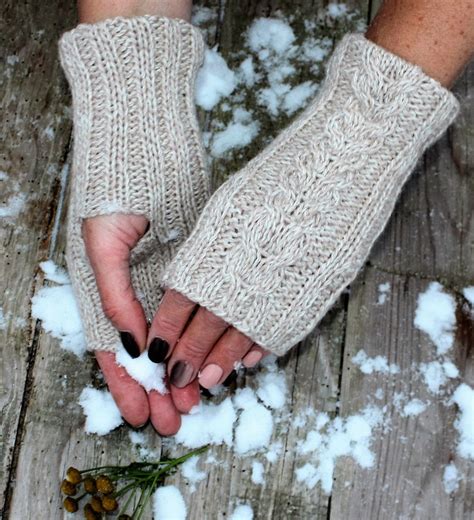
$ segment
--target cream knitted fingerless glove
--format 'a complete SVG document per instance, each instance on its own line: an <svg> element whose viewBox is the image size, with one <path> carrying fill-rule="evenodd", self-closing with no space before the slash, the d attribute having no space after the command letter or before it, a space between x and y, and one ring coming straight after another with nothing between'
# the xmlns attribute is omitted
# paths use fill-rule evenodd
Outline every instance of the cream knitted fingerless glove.
<svg viewBox="0 0 474 520"><path fill-rule="evenodd" d="M163 269L174 254L177 247L188 235L209 195L209 180L194 106L194 89L195 77L203 59L204 43L200 31L184 21L148 16L130 19L120 18L108 20L92 25L84 24L63 35L59 45L61 62L73 94L74 122L74 161L68 227L67 261L74 289L79 302L88 348L94 350L114 350L119 336L103 312L93 273L86 255L81 233L82 220L88 217L119 212L146 216L150 223L150 229L132 253L131 264L132 283L149 319L156 311L161 296L160 281Z"/></svg>
<svg viewBox="0 0 474 520"><path fill-rule="evenodd" d="M374 242L385 226L402 187L423 151L445 131L458 112L458 104L454 96L415 66L390 53L359 35L347 35L338 46L329 64L325 82L315 100L300 117L265 150L217 191L206 206L195 229L165 272L164 281L166 286L177 290L222 318L262 346L278 354L283 354L312 330L363 265Z"/></svg>

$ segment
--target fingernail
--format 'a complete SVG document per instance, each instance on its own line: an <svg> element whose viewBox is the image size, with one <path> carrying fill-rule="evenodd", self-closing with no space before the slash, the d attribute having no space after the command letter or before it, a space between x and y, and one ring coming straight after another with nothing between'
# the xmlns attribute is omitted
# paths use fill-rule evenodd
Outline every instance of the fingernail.
<svg viewBox="0 0 474 520"><path fill-rule="evenodd" d="M192 366L188 363L183 361L178 361L173 367L171 372L170 379L170 383L178 388L182 388L188 385L192 381L194 374L194 370Z"/></svg>
<svg viewBox="0 0 474 520"><path fill-rule="evenodd" d="M237 378L237 371L233 370L225 380L224 379L223 385L227 387L228 386L229 386L233 383L234 383Z"/></svg>
<svg viewBox="0 0 474 520"><path fill-rule="evenodd" d="M157 337L152 340L149 346L148 351L148 356L151 361L155 363L160 363L164 361L167 355L169 350L169 343L161 338Z"/></svg>
<svg viewBox="0 0 474 520"><path fill-rule="evenodd" d="M215 364L209 364L200 372L199 377L199 382L202 386L206 388L210 388L218 384L223 375L223 371L221 367Z"/></svg>
<svg viewBox="0 0 474 520"><path fill-rule="evenodd" d="M136 358L140 356L140 351L138 346L133 336L130 332L124 331L120 331L120 335L122 343L125 349L132 358Z"/></svg>
<svg viewBox="0 0 474 520"><path fill-rule="evenodd" d="M244 357L243 359L243 363L245 367L249 368L253 367L262 359L263 355L262 353L258 351L253 351L255 352L251 352Z"/></svg>

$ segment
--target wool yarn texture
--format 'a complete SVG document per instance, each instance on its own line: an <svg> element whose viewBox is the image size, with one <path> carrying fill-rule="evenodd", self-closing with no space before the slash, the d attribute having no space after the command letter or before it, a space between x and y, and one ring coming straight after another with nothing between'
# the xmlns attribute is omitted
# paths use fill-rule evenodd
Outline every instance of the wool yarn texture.
<svg viewBox="0 0 474 520"><path fill-rule="evenodd" d="M67 264L79 305L89 349L114 351L119 341L118 334L103 312L93 272L87 257L81 231L83 219L100 215L116 213L143 215L149 220L150 228L131 253L131 280L148 319L154 315L162 295L161 278L164 268L193 227L197 218L209 196L209 179L194 102L194 90L196 75L203 61L204 43L200 30L183 21L150 16L131 18L116 18L93 24L82 24L62 36L59 43L60 59L72 92L73 102L74 139L71 198L68 217Z"/></svg>
<svg viewBox="0 0 474 520"><path fill-rule="evenodd" d="M458 113L459 107L455 97L418 67L385 50L359 34L349 34L339 43L328 65L326 78L316 98L295 122L279 135L277 139L243 169L220 187L207 204L194 230L165 271L164 285L180 292L225 320L264 348L281 355L311 332L364 264L374 242L385 227L404 184L424 150L440 137Z"/></svg>

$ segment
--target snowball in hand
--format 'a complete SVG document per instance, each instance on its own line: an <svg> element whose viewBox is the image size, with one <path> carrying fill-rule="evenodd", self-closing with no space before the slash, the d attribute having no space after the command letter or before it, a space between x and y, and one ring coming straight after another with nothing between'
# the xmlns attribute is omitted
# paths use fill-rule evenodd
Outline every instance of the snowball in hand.
<svg viewBox="0 0 474 520"><path fill-rule="evenodd" d="M164 380L165 372L165 365L162 363L154 363L149 358L146 350L138 358L132 358L120 344L117 349L115 357L118 365L124 367L128 374L142 386L147 391L155 390L162 394L166 394L167 391Z"/></svg>

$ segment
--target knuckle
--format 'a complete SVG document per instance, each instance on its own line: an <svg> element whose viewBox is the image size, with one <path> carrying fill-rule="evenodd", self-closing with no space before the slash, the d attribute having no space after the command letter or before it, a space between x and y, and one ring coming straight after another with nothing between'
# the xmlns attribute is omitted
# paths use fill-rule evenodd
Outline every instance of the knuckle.
<svg viewBox="0 0 474 520"><path fill-rule="evenodd" d="M158 315L156 318L156 322L155 324L157 329L165 334L175 337L179 336L181 332L181 327L179 323L175 320L169 315L166 314L162 315Z"/></svg>
<svg viewBox="0 0 474 520"><path fill-rule="evenodd" d="M187 357L196 358L200 358L206 355L209 349L209 345L195 340L189 340L182 342L180 348L181 354Z"/></svg>

